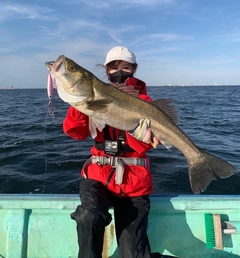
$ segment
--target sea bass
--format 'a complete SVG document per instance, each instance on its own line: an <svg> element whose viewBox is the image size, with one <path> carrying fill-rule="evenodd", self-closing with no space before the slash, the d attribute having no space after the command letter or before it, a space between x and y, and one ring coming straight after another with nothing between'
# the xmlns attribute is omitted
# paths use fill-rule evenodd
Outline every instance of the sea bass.
<svg viewBox="0 0 240 258"><path fill-rule="evenodd" d="M87 115L93 123L92 124L100 130L104 129L105 124L122 130L129 131L134 130L138 125L140 119L145 118L151 121L150 127L153 134L165 147L173 146L183 153L187 161L190 184L193 192L196 194L203 192L211 182L212 180L216 180L216 176L220 178L227 178L234 174L237 170L234 166L223 160L202 150L193 143L189 138L176 124L173 119L153 103L144 101L98 79L93 74L61 54L52 66L50 62L44 63L54 78L59 96L66 102L73 106L78 110Z"/></svg>

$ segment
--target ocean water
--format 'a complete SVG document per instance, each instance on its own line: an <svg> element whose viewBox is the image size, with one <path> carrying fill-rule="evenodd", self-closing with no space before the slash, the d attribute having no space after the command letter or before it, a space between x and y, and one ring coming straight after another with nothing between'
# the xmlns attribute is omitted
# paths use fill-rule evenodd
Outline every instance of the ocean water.
<svg viewBox="0 0 240 258"><path fill-rule="evenodd" d="M74 194L78 193L79 175L82 165L90 155L89 150L94 142L90 137L84 141L76 141L65 135L62 130L62 122L66 114L69 105L60 100L55 90L53 99L54 119L49 114L48 99L46 89L1 89L0 94L0 122L1 126L0 135L0 193L41 193ZM162 98L171 98L176 106L180 116L180 122L179 126L199 147L228 161L240 171L240 86L200 86L196 87L148 87L149 94L153 99ZM151 160L151 169L154 185L153 194L192 194L189 182L187 164L182 154L176 149L167 150L162 145L148 152ZM240 173L226 179L222 179L212 182L204 194L240 194Z"/></svg>

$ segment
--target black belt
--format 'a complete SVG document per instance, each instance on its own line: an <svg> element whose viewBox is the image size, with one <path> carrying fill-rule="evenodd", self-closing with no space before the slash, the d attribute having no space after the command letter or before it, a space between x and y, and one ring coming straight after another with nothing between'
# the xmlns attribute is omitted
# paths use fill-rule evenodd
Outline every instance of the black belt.
<svg viewBox="0 0 240 258"><path fill-rule="evenodd" d="M137 152L129 146L130 145L124 144L120 144L121 148L121 151L126 152ZM105 150L104 142L99 142L95 141L95 146L97 150Z"/></svg>

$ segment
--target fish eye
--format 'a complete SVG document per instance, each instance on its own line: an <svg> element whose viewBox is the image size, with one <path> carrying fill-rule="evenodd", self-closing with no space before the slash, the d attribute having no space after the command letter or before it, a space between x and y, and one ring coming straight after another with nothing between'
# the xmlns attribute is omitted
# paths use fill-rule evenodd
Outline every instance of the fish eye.
<svg viewBox="0 0 240 258"><path fill-rule="evenodd" d="M69 66L68 69L70 71L75 71L75 67L73 66Z"/></svg>

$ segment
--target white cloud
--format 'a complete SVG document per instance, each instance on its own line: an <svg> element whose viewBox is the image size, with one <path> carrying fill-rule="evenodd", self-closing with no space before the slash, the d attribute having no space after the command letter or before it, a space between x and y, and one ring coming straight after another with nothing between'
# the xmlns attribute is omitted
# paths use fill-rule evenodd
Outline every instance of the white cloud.
<svg viewBox="0 0 240 258"><path fill-rule="evenodd" d="M229 41L236 42L240 42L240 32L236 32L236 33L225 34L224 37L226 39Z"/></svg>
<svg viewBox="0 0 240 258"><path fill-rule="evenodd" d="M69 4L81 5L83 4L92 8L97 9L110 9L115 7L116 6L120 9L132 8L135 7L135 8L142 7L147 8L145 7L150 7L168 5L172 5L176 3L176 0L131 0L133 1L125 0L116 0L112 1L100 0L96 1L86 0L72 0L71 2L64 0L63 1L59 0L57 1L59 2Z"/></svg>
<svg viewBox="0 0 240 258"><path fill-rule="evenodd" d="M0 3L0 21L2 21L12 19L41 19L48 20L50 19L49 15L53 12L53 10L45 7L42 7L35 5L18 4L16 3L14 4Z"/></svg>
<svg viewBox="0 0 240 258"><path fill-rule="evenodd" d="M187 39L191 39L193 37L189 36L183 36L178 34L168 33L159 33L155 34L151 34L150 37L156 39L160 39L162 41L175 41Z"/></svg>

